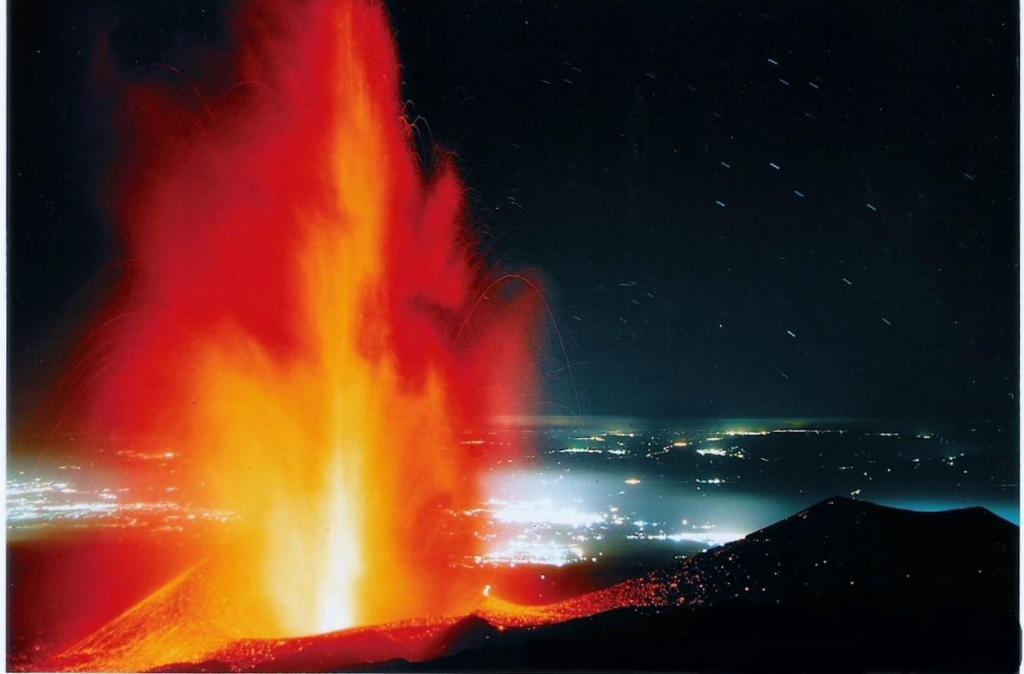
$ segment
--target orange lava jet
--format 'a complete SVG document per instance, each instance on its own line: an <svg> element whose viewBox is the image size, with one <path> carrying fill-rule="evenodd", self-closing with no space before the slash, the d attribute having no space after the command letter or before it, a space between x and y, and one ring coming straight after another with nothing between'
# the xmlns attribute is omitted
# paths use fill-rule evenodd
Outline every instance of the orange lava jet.
<svg viewBox="0 0 1024 674"><path fill-rule="evenodd" d="M117 642L91 642L91 668L134 669L199 657L233 639L296 636L427 615L463 615L479 603L480 591L451 560L478 552L472 530L448 514L476 505L481 466L498 458L462 438L493 415L522 413L534 393L534 340L541 299L506 282L482 260L466 221L462 187L448 158L438 152L429 170L421 167L402 113L395 46L381 5L367 0L244 3L233 21L234 55L216 57L220 83L130 82L121 107L128 131L110 184L111 203L128 253L124 283L84 345L69 381L74 395L63 416L78 451L111 454L121 449L180 457L182 496L239 514L243 532L230 540L209 542L210 560L121 616L121 625L138 624ZM161 608L139 615L158 600Z"/></svg>

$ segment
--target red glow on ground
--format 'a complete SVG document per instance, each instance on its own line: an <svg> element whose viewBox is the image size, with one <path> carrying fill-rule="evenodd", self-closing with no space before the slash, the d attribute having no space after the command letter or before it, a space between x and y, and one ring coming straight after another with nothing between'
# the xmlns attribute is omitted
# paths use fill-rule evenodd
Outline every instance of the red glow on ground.
<svg viewBox="0 0 1024 674"><path fill-rule="evenodd" d="M223 626L184 618L186 613L199 606L201 614L211 614L203 604L210 601L221 602L205 593L206 582L213 569L201 566L188 571L98 631L44 664L47 669L74 670L130 670L163 665L170 666L202 662L204 667L229 670L326 671L334 668L385 662L399 658L416 662L451 654L451 642L460 622L468 617L481 619L492 629L529 628L584 618L616 609L677 606L686 602L673 578L652 574L554 603L535 605L516 604L493 596L479 597L471 613L452 615L429 615L383 625L360 627L332 633L285 639L241 637L246 629L247 614L243 605L233 603L236 619L231 629L225 632Z"/></svg>

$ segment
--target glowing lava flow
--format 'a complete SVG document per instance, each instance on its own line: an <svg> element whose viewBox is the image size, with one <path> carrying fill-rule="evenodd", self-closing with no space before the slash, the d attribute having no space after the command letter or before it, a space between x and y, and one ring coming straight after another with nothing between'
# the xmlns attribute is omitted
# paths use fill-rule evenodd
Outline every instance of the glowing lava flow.
<svg viewBox="0 0 1024 674"><path fill-rule="evenodd" d="M234 22L234 57L218 95L198 95L193 85L132 83L122 107L129 135L112 181L114 214L122 229L130 270L119 293L82 349L84 356L70 378L74 396L65 417L80 451L172 452L183 457L193 489L181 496L238 513L246 529L240 540L211 542L224 562L212 562L137 606L124 624L140 624L149 644L141 650L131 644L143 634L123 634L107 659L92 660L109 669L153 667L163 658L194 659L229 639L301 635L425 615L460 614L472 609L480 594L449 561L475 552L473 532L444 515L477 503L481 448L460 442L461 434L495 414L521 412L533 392L533 339L539 299L528 293L510 296L474 250L475 243L464 223L463 190L448 160L439 154L428 172L420 168L400 106L398 64L382 6L363 0L296 3L246 2Z"/></svg>

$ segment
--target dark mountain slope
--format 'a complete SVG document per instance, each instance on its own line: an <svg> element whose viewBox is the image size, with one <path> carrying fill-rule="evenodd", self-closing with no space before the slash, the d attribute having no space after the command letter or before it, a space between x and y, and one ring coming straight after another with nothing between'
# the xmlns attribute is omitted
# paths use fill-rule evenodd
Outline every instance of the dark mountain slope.
<svg viewBox="0 0 1024 674"><path fill-rule="evenodd" d="M723 547L687 560L677 569L654 573L655 582L675 582L692 601L684 608L622 610L567 623L489 636L487 644L432 662L409 665L410 669L442 671L483 669L662 670L754 669L759 670L1017 670L1020 660L1020 633L1017 617L1017 527L981 508L925 514L835 497ZM385 669L401 668L393 661Z"/></svg>

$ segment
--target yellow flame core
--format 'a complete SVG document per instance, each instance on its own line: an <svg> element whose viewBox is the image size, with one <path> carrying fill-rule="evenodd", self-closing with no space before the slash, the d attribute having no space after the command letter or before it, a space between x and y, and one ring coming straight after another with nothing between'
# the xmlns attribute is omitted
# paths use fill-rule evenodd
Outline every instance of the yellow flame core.
<svg viewBox="0 0 1024 674"><path fill-rule="evenodd" d="M233 325L217 326L218 338L203 346L197 358L198 424L196 441L213 451L222 499L257 527L253 534L262 564L263 587L268 603L268 632L285 636L317 633L402 617L423 608L405 600L401 564L392 535L398 512L392 504L396 495L374 496L390 488L389 477L397 469L414 474L420 467L404 453L405 465L395 466L388 445L428 444L436 449L452 445L444 390L429 373L425 385L412 391L401 385L394 360L385 349L366 355L367 348L387 340L389 326L366 313L367 302L379 298L390 203L388 182L394 170L383 130L375 100L368 94L367 70L353 48L351 22L342 14L335 137L331 140L335 194L328 202L297 216L305 220L307 236L294 262L303 301L294 320L306 325L309 344L302 345L301 355L282 364ZM446 478L453 486L459 478L453 471Z"/></svg>

